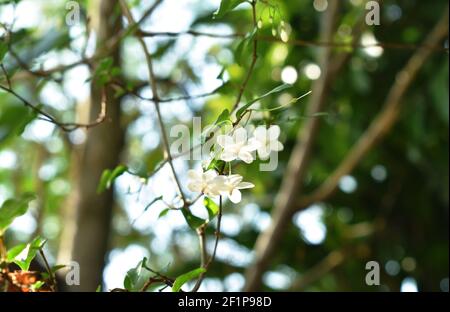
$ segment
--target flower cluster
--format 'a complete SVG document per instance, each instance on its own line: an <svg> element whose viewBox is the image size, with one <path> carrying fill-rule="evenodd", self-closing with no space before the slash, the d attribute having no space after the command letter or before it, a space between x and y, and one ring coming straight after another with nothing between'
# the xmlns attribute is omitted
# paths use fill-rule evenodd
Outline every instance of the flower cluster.
<svg viewBox="0 0 450 312"><path fill-rule="evenodd" d="M236 160L240 160L248 164L252 163L256 158L257 154L261 160L267 160L270 156L272 152L278 152L283 150L283 144L279 141L280 131L279 126L275 125L268 128L264 126L258 126L253 132L250 138L246 129L241 127L236 128L227 134L218 136L214 154L220 160L226 163L230 163ZM188 189L193 192L202 193L210 197L221 196L228 197L231 202L236 203L240 203L242 196L240 190L253 188L254 184L247 182L243 182L243 176L236 174L231 174L231 168L227 175L220 175L214 168L199 172L192 170L188 172L189 181L188 185Z"/></svg>

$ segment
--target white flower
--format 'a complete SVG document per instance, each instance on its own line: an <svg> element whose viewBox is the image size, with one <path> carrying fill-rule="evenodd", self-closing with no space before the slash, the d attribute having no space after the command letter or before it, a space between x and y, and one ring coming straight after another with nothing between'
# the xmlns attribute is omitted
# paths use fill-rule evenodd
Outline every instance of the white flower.
<svg viewBox="0 0 450 312"><path fill-rule="evenodd" d="M187 186L190 191L195 192L203 193L209 196L215 196L219 195L219 191L216 188L215 180L218 176L217 172L213 170L209 170L205 172L198 172L194 170L188 170L188 176L190 180Z"/></svg>
<svg viewBox="0 0 450 312"><path fill-rule="evenodd" d="M243 178L242 176L235 174L234 175L224 176L217 176L215 179L215 188L219 191L222 196L227 196L230 200L232 202L236 204L240 202L242 198L241 189L246 189L253 188L254 184L247 182L242 182Z"/></svg>
<svg viewBox="0 0 450 312"><path fill-rule="evenodd" d="M272 151L278 152L283 150L283 145L278 139L280 135L280 126L274 125L268 129L264 126L258 126L255 130L253 134L254 137L249 140L250 144L253 146L257 146L258 156L263 160L268 159Z"/></svg>
<svg viewBox="0 0 450 312"><path fill-rule="evenodd" d="M254 159L251 153L257 149L257 146L249 143L247 139L247 132L244 128L240 127L235 130L232 136L230 135L220 135L217 139L217 143L224 149L220 157L221 160L228 162L239 159L247 163L251 163Z"/></svg>

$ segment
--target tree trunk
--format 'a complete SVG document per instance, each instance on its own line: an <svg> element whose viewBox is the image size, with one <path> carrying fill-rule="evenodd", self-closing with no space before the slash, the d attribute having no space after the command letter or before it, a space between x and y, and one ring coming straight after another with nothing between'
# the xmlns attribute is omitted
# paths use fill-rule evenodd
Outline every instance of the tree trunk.
<svg viewBox="0 0 450 312"><path fill-rule="evenodd" d="M105 122L89 130L80 161L78 177L77 194L75 194L76 216L76 225L71 248L71 259L80 265L80 285L69 287L71 291L94 291L102 282L102 273L105 262L105 256L108 250L108 244L114 200L112 190L108 190L100 194L97 193L97 187L104 170L114 168L119 164L121 151L123 147L124 133L120 121L120 100L114 97L114 91L106 87L107 118ZM121 28L121 16L118 9L118 0L102 0L99 4L99 24L97 32L98 39L97 50L101 48L108 39L118 34ZM98 116L102 106L102 88L92 82L91 92L90 115L91 120L95 120ZM120 46L109 53L113 60L114 66L120 66Z"/></svg>

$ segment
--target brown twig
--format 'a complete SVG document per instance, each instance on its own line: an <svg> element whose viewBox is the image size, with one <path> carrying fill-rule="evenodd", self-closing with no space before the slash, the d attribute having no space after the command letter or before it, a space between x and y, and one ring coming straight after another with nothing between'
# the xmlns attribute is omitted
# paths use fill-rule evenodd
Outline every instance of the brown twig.
<svg viewBox="0 0 450 312"><path fill-rule="evenodd" d="M45 267L49 276L50 281L51 285L50 286L52 290L53 291L57 291L57 283L53 273L51 269L47 259L41 247L40 249L39 247L39 252L44 262Z"/></svg>
<svg viewBox="0 0 450 312"><path fill-rule="evenodd" d="M206 240L205 231L206 225L198 229L198 233L200 245L201 255L201 267L207 271L210 265L214 262L216 255L221 233L221 223L223 211L222 210L223 203L222 202L222 198L220 195L219 200L219 210L217 218L217 226L215 234L215 241L213 250L209 259L207 261ZM206 272L205 272L200 275L197 281L191 292L197 292L201 286L205 276Z"/></svg>
<svg viewBox="0 0 450 312"><path fill-rule="evenodd" d="M252 43L253 47L252 52L252 59L246 76L241 86L236 100L232 110L233 111L237 108L244 94L246 88L252 76L257 60L258 56L257 52L258 46L258 39L256 35ZM252 11L252 15L253 25L254 29L258 29L257 26L257 19L256 10L257 0L252 0L251 3Z"/></svg>
<svg viewBox="0 0 450 312"><path fill-rule="evenodd" d="M153 58L147 47L147 46L142 36L137 33L137 37L143 50L146 58L147 67L149 75L149 83L152 91L155 108L159 125L161 131L161 135L168 163L170 167L179 193L185 205L187 201L179 179L173 164L173 159L171 153L167 134L163 120L160 108L160 98L158 93L157 84L157 80L154 72L153 65ZM133 18L129 9L125 1L124 0L120 0L120 4L124 15L127 19L132 29L138 30L138 25ZM162 3L162 0L157 0L154 5L154 9L152 11L160 4Z"/></svg>
<svg viewBox="0 0 450 312"><path fill-rule="evenodd" d="M106 96L103 90L103 97L101 111L98 116L96 120L90 123L66 123L58 121L57 119L37 106L33 104L20 95L15 91L9 87L7 87L0 85L0 89L1 89L13 96L21 102L27 107L28 107L39 116L38 118L44 121L52 123L64 131L69 132L73 131L80 128L88 129L96 126L104 122L106 118Z"/></svg>

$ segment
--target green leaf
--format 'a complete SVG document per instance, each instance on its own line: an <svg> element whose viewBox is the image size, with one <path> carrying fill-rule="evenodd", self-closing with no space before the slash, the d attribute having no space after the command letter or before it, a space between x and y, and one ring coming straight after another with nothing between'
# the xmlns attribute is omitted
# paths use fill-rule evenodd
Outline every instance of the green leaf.
<svg viewBox="0 0 450 312"><path fill-rule="evenodd" d="M37 253L44 245L47 241L40 237L36 237L31 243L24 246L23 244L18 246L12 249L8 252L7 257L8 262L13 262L19 266L23 271L28 271L31 264Z"/></svg>
<svg viewBox="0 0 450 312"><path fill-rule="evenodd" d="M210 163L207 168L207 170L216 170L220 171L225 165L225 162L222 160L216 159L212 159Z"/></svg>
<svg viewBox="0 0 450 312"><path fill-rule="evenodd" d="M0 110L0 145L6 144L8 140L18 135L22 134L25 128L30 122L36 118L37 114L33 112L28 108L22 105L16 105L6 101L0 105L3 107ZM1 103L4 99L0 99Z"/></svg>
<svg viewBox="0 0 450 312"><path fill-rule="evenodd" d="M211 199L209 197L205 197L204 200L204 205L208 211L209 221L212 221L218 214L220 209L218 205Z"/></svg>
<svg viewBox="0 0 450 312"><path fill-rule="evenodd" d="M218 10L214 13L213 17L216 18L220 18L224 17L224 16L235 8L240 4L246 1L244 0L222 0L220 4L220 6Z"/></svg>
<svg viewBox="0 0 450 312"><path fill-rule="evenodd" d="M46 282L40 281L35 282L37 283L32 284L30 288L31 288L31 290L35 292L39 290L45 283Z"/></svg>
<svg viewBox="0 0 450 312"><path fill-rule="evenodd" d="M170 208L165 208L167 209L162 210L158 217L158 219L163 217L167 215L170 210Z"/></svg>
<svg viewBox="0 0 450 312"><path fill-rule="evenodd" d="M237 87L232 84L233 83L227 82L223 84L219 87L217 88L212 92L215 94L229 94L235 91L236 88Z"/></svg>
<svg viewBox="0 0 450 312"><path fill-rule="evenodd" d="M111 170L107 169L105 170L104 170L101 177L100 182L97 189L97 193L99 194L103 192L108 188L108 184L110 179L111 174Z"/></svg>
<svg viewBox="0 0 450 312"><path fill-rule="evenodd" d="M202 268L198 268L194 270L184 274L178 277L175 281L172 288L172 292L178 292L180 291L182 286L189 281L198 277L202 274L206 272L206 269Z"/></svg>
<svg viewBox="0 0 450 312"><path fill-rule="evenodd" d="M116 67L113 67L114 63L114 60L110 57L109 57L100 61L100 63L96 69L93 76L93 80L99 84L100 86L104 85L110 81L113 77L119 75L120 73L120 68Z"/></svg>
<svg viewBox="0 0 450 312"><path fill-rule="evenodd" d="M284 84L275 88L261 96L258 97L246 104L237 111L236 115L238 119L240 118L245 111L249 109L252 105L260 100L273 94L275 94L283 91L287 89L292 87L292 85L288 84Z"/></svg>
<svg viewBox="0 0 450 312"><path fill-rule="evenodd" d="M60 270L68 266L66 265L56 265L52 267L51 270L52 273L55 273Z"/></svg>
<svg viewBox="0 0 450 312"><path fill-rule="evenodd" d="M110 188L116 179L129 170L128 169L127 167L122 165L120 165L117 167L112 171L108 169L103 172L97 189L97 193L101 193Z"/></svg>
<svg viewBox="0 0 450 312"><path fill-rule="evenodd" d="M140 291L151 276L152 273L145 268L145 263L147 262L147 258L145 258L141 261L140 261L136 267L128 271L125 278L124 283L124 288L131 292L135 292Z"/></svg>
<svg viewBox="0 0 450 312"><path fill-rule="evenodd" d="M7 228L14 220L16 218L26 213L28 209L30 202L36 198L34 194L27 193L16 199L10 199L4 202L0 209L0 235L3 235Z"/></svg>
<svg viewBox="0 0 450 312"><path fill-rule="evenodd" d="M217 120L215 121L214 125L216 125L220 126L224 123L231 123L230 114L229 110L227 109L225 109L219 116Z"/></svg>
<svg viewBox="0 0 450 312"><path fill-rule="evenodd" d="M244 64L244 60L250 56L252 52L251 51L253 47L252 48L252 43L257 33L257 28L255 28L252 32L247 35L239 44L236 49L234 54L237 64L241 66Z"/></svg>
<svg viewBox="0 0 450 312"><path fill-rule="evenodd" d="M186 209L182 209L183 216L185 217L186 221L191 228L195 230L206 223L206 220L200 218L193 215L190 211Z"/></svg>
<svg viewBox="0 0 450 312"><path fill-rule="evenodd" d="M126 172L127 172L128 168L126 166L120 165L114 169L111 174L110 179L110 185L108 186L111 186L112 182L120 176Z"/></svg>
<svg viewBox="0 0 450 312"><path fill-rule="evenodd" d="M15 246L8 250L6 260L8 263L12 263L17 256L28 246L26 245L28 244L25 243Z"/></svg>

